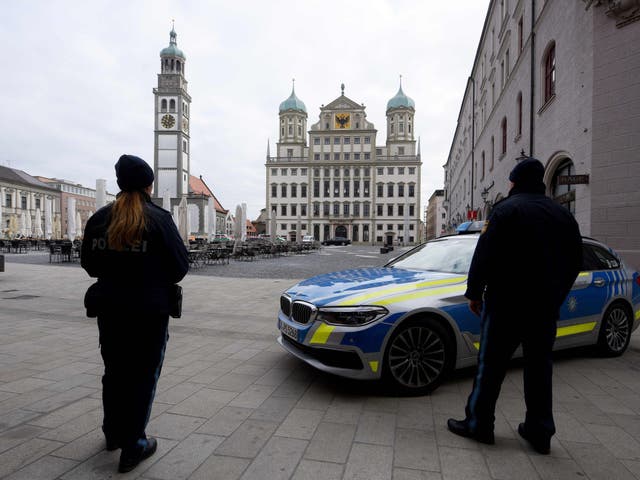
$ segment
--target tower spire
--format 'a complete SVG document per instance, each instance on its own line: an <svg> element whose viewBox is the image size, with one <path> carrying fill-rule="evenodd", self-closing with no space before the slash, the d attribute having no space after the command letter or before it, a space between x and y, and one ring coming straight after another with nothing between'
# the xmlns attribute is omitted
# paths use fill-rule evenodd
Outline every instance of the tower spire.
<svg viewBox="0 0 640 480"><path fill-rule="evenodd" d="M267 147L267 153L266 155L268 160L270 157L270 141L268 138Z"/></svg>

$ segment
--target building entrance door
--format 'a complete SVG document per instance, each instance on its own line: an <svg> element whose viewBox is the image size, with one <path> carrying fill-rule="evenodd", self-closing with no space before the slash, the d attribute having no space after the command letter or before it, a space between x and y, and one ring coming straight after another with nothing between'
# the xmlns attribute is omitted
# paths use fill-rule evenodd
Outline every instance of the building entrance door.
<svg viewBox="0 0 640 480"><path fill-rule="evenodd" d="M393 244L393 234L386 234L385 245L392 246Z"/></svg>
<svg viewBox="0 0 640 480"><path fill-rule="evenodd" d="M335 232L335 236L338 237L347 237L347 230L345 226L341 225L340 225L336 227Z"/></svg>

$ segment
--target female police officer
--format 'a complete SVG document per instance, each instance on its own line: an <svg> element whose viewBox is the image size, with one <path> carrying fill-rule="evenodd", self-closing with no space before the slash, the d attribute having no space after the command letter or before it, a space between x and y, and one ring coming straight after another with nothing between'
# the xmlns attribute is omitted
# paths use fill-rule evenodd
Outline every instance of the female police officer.
<svg viewBox="0 0 640 480"><path fill-rule="evenodd" d="M131 155L122 155L115 166L117 181L121 191L114 202L97 211L87 222L82 246L81 259L82 266L91 277L97 277L98 281L89 288L85 297L88 316L97 316L100 346L105 368L102 380L104 417L102 427L107 443L107 451L122 448L119 466L119 472L128 472L156 451L157 443L155 439L146 437L145 432L163 360L168 333L168 321L175 284L183 278L188 269L187 253L170 214L152 203L150 197L154 175L152 170L144 160Z"/></svg>

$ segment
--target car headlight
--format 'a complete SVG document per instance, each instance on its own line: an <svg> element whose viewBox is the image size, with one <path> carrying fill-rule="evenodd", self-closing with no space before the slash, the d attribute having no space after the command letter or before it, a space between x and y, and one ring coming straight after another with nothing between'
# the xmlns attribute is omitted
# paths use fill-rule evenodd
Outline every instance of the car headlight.
<svg viewBox="0 0 640 480"><path fill-rule="evenodd" d="M388 310L384 307L372 306L347 306L343 307L319 307L315 318L328 324L348 326L361 326L372 322L388 314Z"/></svg>

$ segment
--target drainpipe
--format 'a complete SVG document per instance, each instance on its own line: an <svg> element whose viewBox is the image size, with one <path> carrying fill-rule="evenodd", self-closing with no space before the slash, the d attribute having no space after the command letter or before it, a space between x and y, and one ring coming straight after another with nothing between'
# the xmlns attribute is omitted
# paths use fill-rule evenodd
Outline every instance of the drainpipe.
<svg viewBox="0 0 640 480"><path fill-rule="evenodd" d="M535 117L534 110L535 104L534 100L535 84L535 30L534 32L535 24L535 0L531 0L531 43L530 47L531 53L530 91L530 141L529 156L534 157L534 132L535 134L534 121Z"/></svg>
<svg viewBox="0 0 640 480"><path fill-rule="evenodd" d="M471 82L472 90L472 129L471 152L471 184L470 205L470 209L473 210L474 208L474 195L475 179L474 164L475 142L475 82L472 75L471 77L470 75L469 80Z"/></svg>

